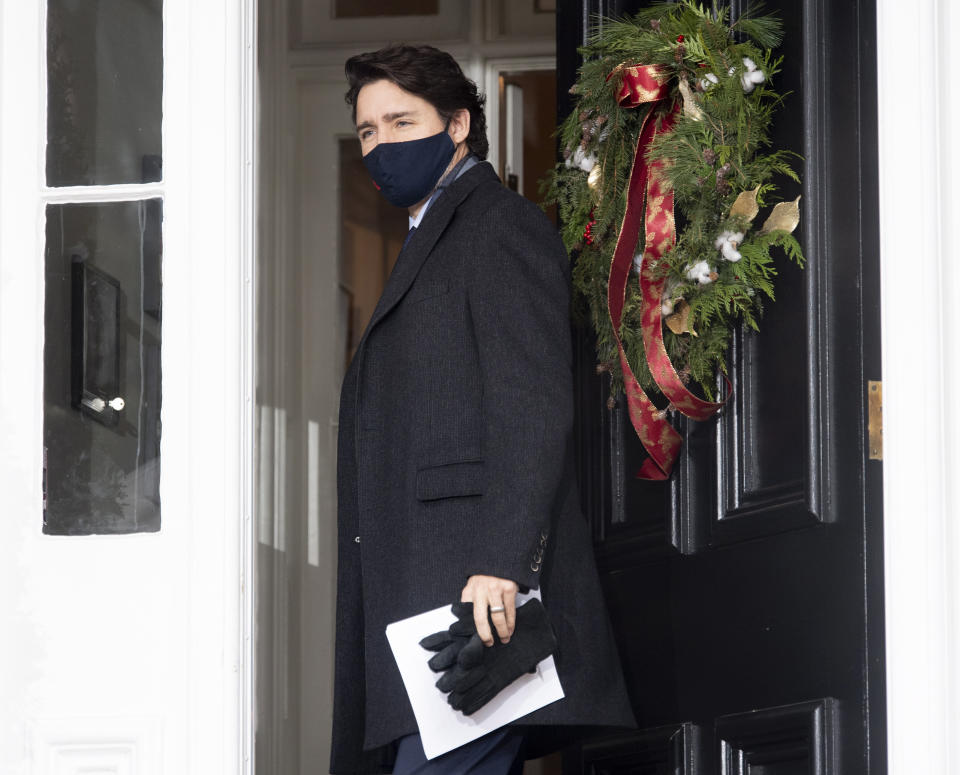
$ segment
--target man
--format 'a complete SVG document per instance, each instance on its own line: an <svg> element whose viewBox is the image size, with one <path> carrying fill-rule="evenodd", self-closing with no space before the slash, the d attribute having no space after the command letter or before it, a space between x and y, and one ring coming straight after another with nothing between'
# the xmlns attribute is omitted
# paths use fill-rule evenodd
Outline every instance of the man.
<svg viewBox="0 0 960 775"><path fill-rule="evenodd" d="M431 47L394 46L347 60L348 102L352 107L365 164L379 190L393 203L408 209L411 231L345 376L341 394L338 459L339 568L332 772L508 772L523 754L542 755L554 730L568 742L571 726L634 726L593 560L591 536L581 513L573 466L569 262L555 229L535 205L503 187L489 163L482 99L451 56ZM413 714L384 633L388 623L459 601L472 602L477 633L488 646L508 643L515 630L517 590L539 588L557 640L556 662L565 697L509 726L427 763Z"/></svg>

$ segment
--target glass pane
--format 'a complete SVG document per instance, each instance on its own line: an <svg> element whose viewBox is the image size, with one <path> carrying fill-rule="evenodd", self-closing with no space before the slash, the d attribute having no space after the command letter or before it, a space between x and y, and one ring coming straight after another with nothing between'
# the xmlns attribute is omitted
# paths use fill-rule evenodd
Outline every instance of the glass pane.
<svg viewBox="0 0 960 775"><path fill-rule="evenodd" d="M161 180L162 0L49 0L47 31L48 103L47 185L56 186L152 182Z"/></svg>
<svg viewBox="0 0 960 775"><path fill-rule="evenodd" d="M69 535L158 531L160 527L161 289L161 199L137 202L51 205L47 207L45 278L44 405L45 488L44 533Z"/></svg>

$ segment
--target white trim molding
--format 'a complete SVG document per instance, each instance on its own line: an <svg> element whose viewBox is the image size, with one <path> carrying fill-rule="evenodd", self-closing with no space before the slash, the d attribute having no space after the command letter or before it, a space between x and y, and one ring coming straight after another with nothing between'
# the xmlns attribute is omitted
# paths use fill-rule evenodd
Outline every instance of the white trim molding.
<svg viewBox="0 0 960 775"><path fill-rule="evenodd" d="M500 118L499 91L500 75L512 72L554 70L556 66L556 55L552 52L546 55L535 55L490 58L486 60L484 67L483 82L486 98L485 108L489 146L488 160L493 166L495 170L499 170L500 154L498 131Z"/></svg>
<svg viewBox="0 0 960 775"><path fill-rule="evenodd" d="M162 774L161 721L157 718L132 718L128 717L106 718L80 718L69 719L38 719L30 723L32 750L32 775L83 775L87 773L116 773L126 775L158 775Z"/></svg>
<svg viewBox="0 0 960 775"><path fill-rule="evenodd" d="M954 132L960 120L960 97L951 80L959 62L956 41L960 35L960 15L955 0L918 0L907 10L899 0L877 0L882 337L884 421L884 525L888 742L889 775L955 772L960 755L960 581L960 404L956 397L960 384L960 267L956 250L960 164Z"/></svg>

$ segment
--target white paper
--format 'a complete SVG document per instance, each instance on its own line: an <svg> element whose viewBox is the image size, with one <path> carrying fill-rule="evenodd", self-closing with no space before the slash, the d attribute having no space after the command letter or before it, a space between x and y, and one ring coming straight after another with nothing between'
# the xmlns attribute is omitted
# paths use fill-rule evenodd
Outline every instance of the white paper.
<svg viewBox="0 0 960 775"><path fill-rule="evenodd" d="M386 634L398 666L417 721L426 757L431 759L480 737L540 708L564 697L553 657L549 656L538 664L536 672L520 677L472 715L467 716L449 706L446 695L434 686L439 677L426 663L433 654L419 646L420 640L430 634L447 629L456 618L447 606L387 625ZM539 597L539 591L535 590L527 595L517 595L517 606L531 597Z"/></svg>

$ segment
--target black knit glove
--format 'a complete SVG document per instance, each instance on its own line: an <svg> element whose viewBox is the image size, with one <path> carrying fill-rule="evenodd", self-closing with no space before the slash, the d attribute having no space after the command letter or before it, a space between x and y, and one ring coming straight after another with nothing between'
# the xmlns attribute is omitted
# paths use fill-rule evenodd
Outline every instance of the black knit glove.
<svg viewBox="0 0 960 775"><path fill-rule="evenodd" d="M458 654L476 632L473 616L473 606L472 602L463 603L459 602L451 605L451 611L458 618L448 629L435 633L424 638L420 641L420 645L427 650L437 652L428 662L429 667L436 672L441 672L455 664Z"/></svg>
<svg viewBox="0 0 960 775"><path fill-rule="evenodd" d="M449 692L448 703L455 709L471 715L486 704L509 684L526 673L535 671L537 664L556 651L556 640L545 609L540 601L533 598L517 608L515 630L509 642L503 645L495 636L493 646L487 648L476 633L460 648L455 665L446 671L436 683L440 691Z"/></svg>

